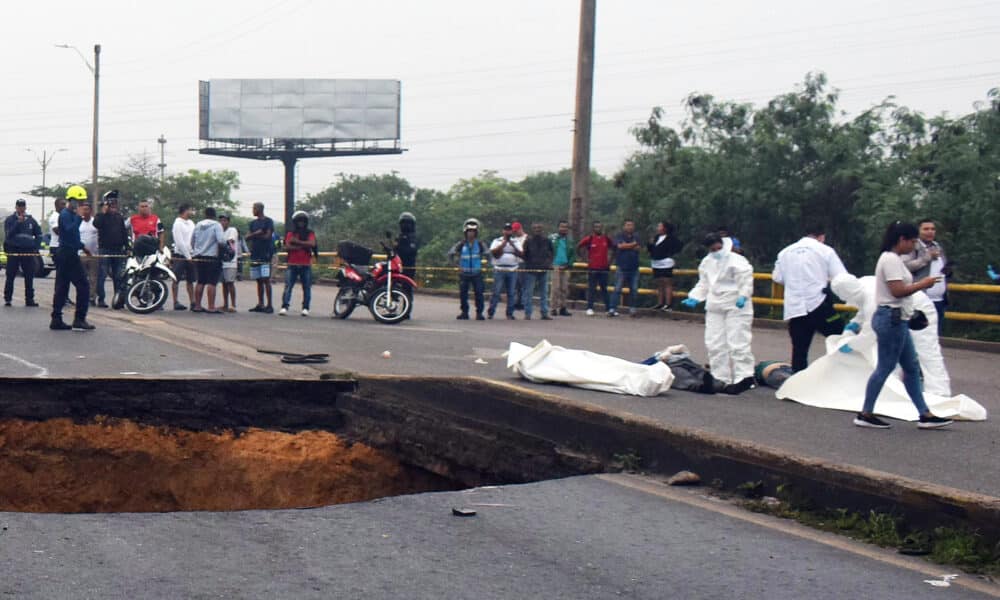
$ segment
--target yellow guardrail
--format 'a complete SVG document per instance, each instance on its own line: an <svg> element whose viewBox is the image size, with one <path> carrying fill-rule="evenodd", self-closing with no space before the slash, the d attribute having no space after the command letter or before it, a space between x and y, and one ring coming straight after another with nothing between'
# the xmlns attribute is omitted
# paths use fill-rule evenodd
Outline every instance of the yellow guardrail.
<svg viewBox="0 0 1000 600"><path fill-rule="evenodd" d="M756 271L753 276L755 281L771 281L771 293L770 297L756 296L752 298L753 303L762 306L783 307L783 286L774 282L770 273ZM948 320L1000 324L1000 315L949 311L944 314ZM1000 294L1000 285L955 283L948 285L948 292L971 293ZM417 271L431 272L436 271L457 272L457 267L425 266L418 266ZM698 277L698 269L674 269L674 274L680 276ZM573 273L585 273L588 267L586 263L577 262L573 264ZM855 308L849 305L838 304L834 306L840 312L855 312ZM638 288L638 295L655 295L657 290L645 288ZM640 274L651 275L653 270L649 267L639 267ZM319 252L319 257L337 257L337 252ZM681 298L687 297L686 291L675 291L674 296ZM570 286L575 289L587 289L585 284L575 283ZM387 257L383 254L373 254L373 260L383 260ZM615 271L616 267L612 266L610 270ZM281 252L280 257L287 253Z"/></svg>

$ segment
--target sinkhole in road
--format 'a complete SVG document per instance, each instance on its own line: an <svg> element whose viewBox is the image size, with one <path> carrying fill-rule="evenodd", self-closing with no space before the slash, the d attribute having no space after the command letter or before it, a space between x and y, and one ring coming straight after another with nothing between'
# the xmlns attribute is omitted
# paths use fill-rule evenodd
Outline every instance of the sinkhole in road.
<svg viewBox="0 0 1000 600"><path fill-rule="evenodd" d="M459 484L404 464L390 454L358 443L351 443L327 431L282 432L260 429L212 432L143 425L131 421L99 417L83 424L65 418L42 421L2 420L0 428L0 511L79 513L108 512L160 512L206 510L219 511L261 509L301 508L369 500L387 496L460 488Z"/></svg>

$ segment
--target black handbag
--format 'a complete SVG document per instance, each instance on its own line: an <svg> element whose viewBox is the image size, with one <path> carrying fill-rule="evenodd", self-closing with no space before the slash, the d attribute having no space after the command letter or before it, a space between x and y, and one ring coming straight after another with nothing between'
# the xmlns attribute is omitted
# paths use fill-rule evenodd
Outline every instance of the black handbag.
<svg viewBox="0 0 1000 600"><path fill-rule="evenodd" d="M928 327L929 321L925 313L919 310L915 310L908 322L909 329L915 331L919 331Z"/></svg>
<svg viewBox="0 0 1000 600"><path fill-rule="evenodd" d="M227 242L219 244L219 257L222 262L228 262L235 258L235 251L231 245Z"/></svg>

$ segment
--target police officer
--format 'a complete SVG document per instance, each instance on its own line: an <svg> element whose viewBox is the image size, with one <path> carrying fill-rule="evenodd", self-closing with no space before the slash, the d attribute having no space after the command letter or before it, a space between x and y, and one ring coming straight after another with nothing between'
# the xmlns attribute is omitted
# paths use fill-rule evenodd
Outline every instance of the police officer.
<svg viewBox="0 0 1000 600"><path fill-rule="evenodd" d="M56 267L56 278L50 326L51 330L92 330L96 328L86 321L89 301L89 285L85 271L79 256L80 250L89 255L89 251L82 244L80 234L81 217L76 214L79 201L87 201L86 191L82 186L74 185L69 187L66 193L67 206L59 213L58 223L60 243L54 258ZM71 326L63 321L62 314L69 292L71 282L76 289L77 294L75 316Z"/></svg>
<svg viewBox="0 0 1000 600"><path fill-rule="evenodd" d="M4 306L11 306L16 276L19 268L24 279L25 291L25 307L38 307L34 299L33 279L39 259L39 249L42 236L41 228L35 219L26 213L26 200L18 199L15 204L15 213L6 218L4 224L5 237L4 250L7 255L7 270L4 291Z"/></svg>

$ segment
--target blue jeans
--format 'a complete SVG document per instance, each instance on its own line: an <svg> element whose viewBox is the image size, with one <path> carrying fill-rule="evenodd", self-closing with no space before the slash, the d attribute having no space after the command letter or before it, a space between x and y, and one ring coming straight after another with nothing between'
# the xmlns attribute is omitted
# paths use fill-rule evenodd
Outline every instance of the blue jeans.
<svg viewBox="0 0 1000 600"><path fill-rule="evenodd" d="M98 253L103 256L100 260L100 265L98 274L96 295L99 302L105 301L105 278L110 276L112 281L112 297L122 284L122 278L126 260L123 256L118 256L110 257L105 255L123 255L124 251L117 249L99 248Z"/></svg>
<svg viewBox="0 0 1000 600"><path fill-rule="evenodd" d="M873 412L876 400L882 389L886 380L898 365L902 368L904 386L911 400L921 415L928 413L929 409L924 401L920 379L920 368L907 321L900 319L898 311L885 306L879 306L872 318L872 327L877 337L877 367L867 382L863 412L868 414Z"/></svg>
<svg viewBox="0 0 1000 600"><path fill-rule="evenodd" d="M630 312L635 312L638 296L638 288L639 274L638 270L634 271L627 271L617 270L617 274L615 287L609 307L609 311L614 310L619 306L624 285L627 281L629 288L629 302Z"/></svg>
<svg viewBox="0 0 1000 600"><path fill-rule="evenodd" d="M533 309L533 298L537 286L540 297L541 315L544 316L548 315L549 309L549 271L542 272L523 272L523 283L522 300L525 307L525 311L526 317L531 317Z"/></svg>
<svg viewBox="0 0 1000 600"><path fill-rule="evenodd" d="M282 308L288 308L290 304L293 289L297 280L301 281L303 292L303 298L302 307L307 310L309 309L311 300L311 288L312 270L310 265L288 265L286 271L286 278L284 291L282 299Z"/></svg>
<svg viewBox="0 0 1000 600"><path fill-rule="evenodd" d="M604 270L590 270L588 273L587 308L589 311L594 307L598 286L601 290L605 308L610 307L610 302L608 290L608 271Z"/></svg>
<svg viewBox="0 0 1000 600"><path fill-rule="evenodd" d="M513 316L514 312L515 296L515 291L518 273L516 270L512 271L494 270L494 283L488 312L491 316L495 313L502 293L506 291L507 299L506 316Z"/></svg>
<svg viewBox="0 0 1000 600"><path fill-rule="evenodd" d="M484 308L484 285L482 273L473 275L461 274L459 280L460 290L460 306L461 314L468 316L470 307L468 298L470 287L472 288L475 299L476 315L482 315Z"/></svg>

